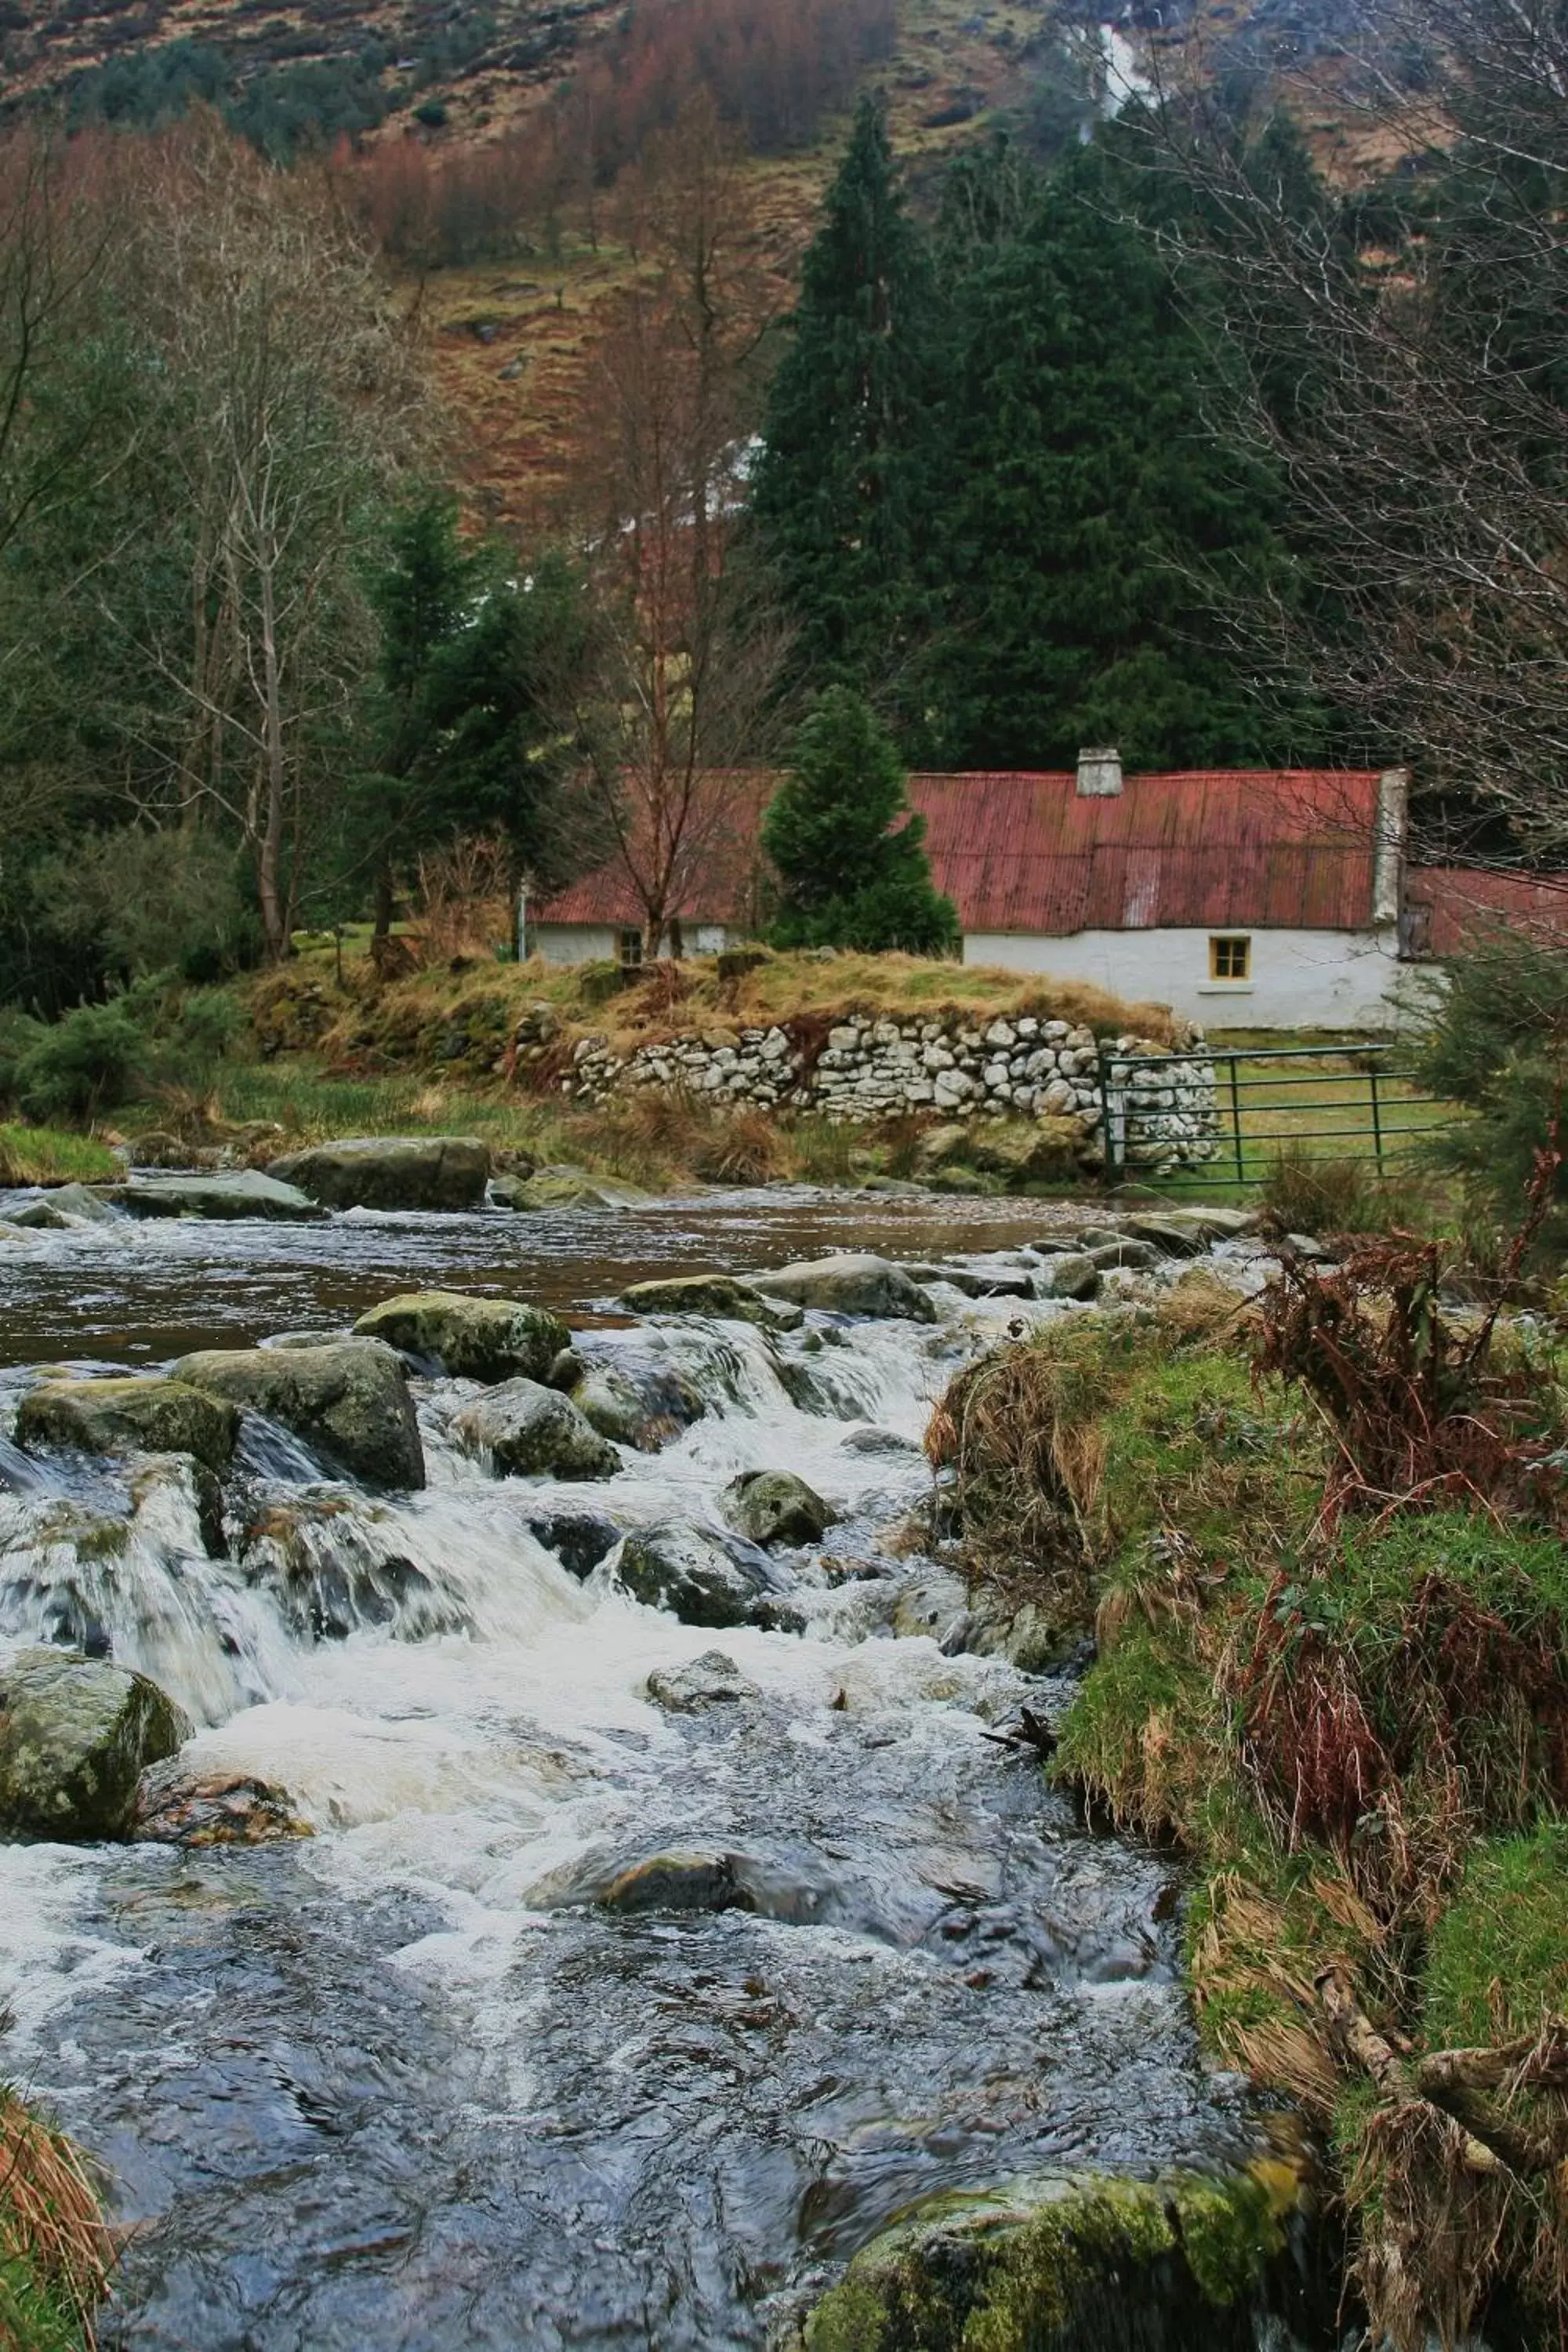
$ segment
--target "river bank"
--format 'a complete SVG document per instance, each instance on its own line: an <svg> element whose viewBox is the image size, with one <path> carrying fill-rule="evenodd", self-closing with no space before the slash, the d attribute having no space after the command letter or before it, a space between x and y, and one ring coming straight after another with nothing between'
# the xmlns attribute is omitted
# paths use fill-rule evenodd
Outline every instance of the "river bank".
<svg viewBox="0 0 1568 2352"><path fill-rule="evenodd" d="M919 1519L931 1490L918 1446L935 1397L1010 1325L1087 1312L1033 1295L1065 1244L1067 1209L1021 1202L749 1195L535 1217L340 1214L314 1223L216 1227L188 1221L39 1233L26 1274L3 1265L8 1426L68 1332L75 1376L153 1367L202 1344L331 1332L410 1276L485 1297L554 1290L584 1365L569 1393L653 1389L658 1423L600 1479L496 1475L466 1428L494 1389L416 1363L412 1383L426 1484L402 1496L347 1483L279 1424L246 1415L218 1538L182 1485L27 1440L0 1549L0 1600L10 1641L71 1640L150 1672L196 1721L180 1767L279 1787L312 1835L264 1844L12 1844L0 1849L6 1952L28 2075L110 2175L115 2221L135 2222L102 2336L133 2345L737 2345L788 2340L857 2252L923 2201L1018 2180L1238 2179L1271 2145L1240 2080L1202 2062L1180 1989L1174 1880L1156 1854L1090 1835L1008 1727L1068 1707L1072 1681L1009 1660L1005 1622L955 1622ZM836 1515L821 1538L741 1555L795 1624L692 1624L630 1595L616 1560L671 1522L724 1544L731 1490L755 1472L803 1478ZM619 1303L632 1279L700 1263L743 1276L803 1249L868 1238L868 1217L925 1307L889 1318L805 1304L778 1328L708 1311L651 1317ZM1107 1287L1168 1286L1176 1260L1104 1273Z"/></svg>

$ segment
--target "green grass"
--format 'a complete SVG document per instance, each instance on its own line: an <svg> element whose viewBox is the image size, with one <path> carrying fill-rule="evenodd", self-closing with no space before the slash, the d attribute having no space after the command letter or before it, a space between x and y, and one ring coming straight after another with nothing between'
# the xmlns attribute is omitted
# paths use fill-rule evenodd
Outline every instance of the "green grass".
<svg viewBox="0 0 1568 2352"><path fill-rule="evenodd" d="M60 1130L0 1121L0 1182L16 1185L102 1181L114 1179L121 1172L119 1160L108 1146L89 1137Z"/></svg>
<svg viewBox="0 0 1568 2352"><path fill-rule="evenodd" d="M1502 2033L1523 2036L1535 2031L1545 2013L1568 2011L1568 1824L1552 1820L1528 1834L1483 1843L1472 1852L1453 1900L1432 1931L1425 1971L1423 2022L1430 2047L1447 2048L1482 2046L1500 2035L1494 2003L1500 2003Z"/></svg>

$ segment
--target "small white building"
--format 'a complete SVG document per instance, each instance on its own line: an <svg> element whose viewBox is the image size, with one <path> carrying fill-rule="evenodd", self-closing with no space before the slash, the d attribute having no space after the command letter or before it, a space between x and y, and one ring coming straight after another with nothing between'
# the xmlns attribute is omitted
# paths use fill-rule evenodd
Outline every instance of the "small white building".
<svg viewBox="0 0 1568 2352"><path fill-rule="evenodd" d="M1398 966L1408 778L1395 771L1214 771L1125 776L1116 751L1084 751L1076 772L911 776L909 797L925 818L933 877L960 909L965 962L1089 982L1126 1000L1160 1002L1211 1028L1352 1028L1389 1024Z"/></svg>

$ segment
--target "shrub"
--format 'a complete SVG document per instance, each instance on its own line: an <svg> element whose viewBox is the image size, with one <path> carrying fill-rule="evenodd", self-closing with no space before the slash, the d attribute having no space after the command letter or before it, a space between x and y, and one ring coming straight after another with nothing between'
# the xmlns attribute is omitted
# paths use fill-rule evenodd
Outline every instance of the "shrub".
<svg viewBox="0 0 1568 2352"><path fill-rule="evenodd" d="M1423 1152L1433 1164L1460 1176L1472 1192L1490 1205L1505 1226L1518 1225L1525 1212L1541 1152L1549 1147L1568 1107L1568 949L1521 930L1482 934L1447 967L1447 987L1431 1000L1431 1030L1415 1055L1417 1077L1432 1094L1463 1107L1473 1115L1424 1139ZM1542 1240L1559 1251L1568 1243L1568 1213L1560 1204L1542 1230ZM1568 1201L1568 1173L1558 1171L1557 1202Z"/></svg>
<svg viewBox="0 0 1568 2352"><path fill-rule="evenodd" d="M37 1033L16 1063L14 1084L23 1112L34 1118L90 1118L130 1098L145 1066L148 1040L129 1003L122 997L102 1004L80 1006Z"/></svg>
<svg viewBox="0 0 1568 2352"><path fill-rule="evenodd" d="M1267 1217L1283 1232L1318 1235L1373 1233L1420 1223L1424 1207L1408 1178L1395 1181L1381 1173L1373 1159L1344 1159L1315 1155L1299 1145L1282 1148L1260 1191L1260 1204Z"/></svg>
<svg viewBox="0 0 1568 2352"><path fill-rule="evenodd" d="M133 827L81 839L68 854L43 860L34 871L33 887L37 914L52 934L84 959L88 985L97 977L123 983L165 973L195 984L206 984L237 971L258 961L258 928L240 892L234 848L209 831Z"/></svg>

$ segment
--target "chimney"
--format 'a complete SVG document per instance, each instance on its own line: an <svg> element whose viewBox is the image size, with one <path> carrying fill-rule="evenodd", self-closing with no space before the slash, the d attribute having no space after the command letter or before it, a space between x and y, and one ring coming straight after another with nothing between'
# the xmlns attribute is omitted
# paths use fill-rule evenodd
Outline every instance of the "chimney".
<svg viewBox="0 0 1568 2352"><path fill-rule="evenodd" d="M1081 749L1078 753L1077 791L1079 797L1109 797L1121 795L1122 789L1122 771L1120 751L1116 747Z"/></svg>

